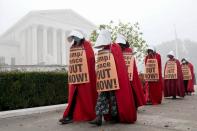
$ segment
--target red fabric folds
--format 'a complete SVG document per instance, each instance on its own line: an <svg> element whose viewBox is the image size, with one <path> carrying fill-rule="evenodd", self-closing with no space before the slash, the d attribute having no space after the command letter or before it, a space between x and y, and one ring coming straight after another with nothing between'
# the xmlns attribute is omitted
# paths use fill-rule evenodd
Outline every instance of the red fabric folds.
<svg viewBox="0 0 197 131"><path fill-rule="evenodd" d="M96 116L95 111L96 101L97 97L96 84L95 62L95 58L94 53L91 46L91 43L87 41L84 41L83 45L86 52L86 54L88 66L90 81L89 83L79 84L70 84L69 87L69 91L68 106L65 111L63 117L67 117L71 111L73 114L73 120L76 121L87 121L95 119ZM74 110L72 110L72 104L74 104ZM73 94L77 93L76 94L76 95ZM74 100L75 98L75 102Z"/></svg>
<svg viewBox="0 0 197 131"><path fill-rule="evenodd" d="M175 59L172 59L168 61L170 61L175 60L177 65L177 78L179 79L165 79L164 82L164 97L177 96L183 97L185 96L184 85L183 80L183 76L181 66L179 61ZM166 69L166 64L165 67L164 69Z"/></svg>
<svg viewBox="0 0 197 131"><path fill-rule="evenodd" d="M119 121L123 123L133 123L137 120L137 116L136 109L134 101L133 94L132 90L130 86L128 75L126 66L121 49L119 45L114 43L114 44L111 45L106 47L105 49L107 49L111 50L112 55L113 54L116 65L117 72L118 76L120 89L115 91L115 93L118 109Z"/></svg>
<svg viewBox="0 0 197 131"><path fill-rule="evenodd" d="M188 80L188 84L187 89L188 92L194 92L194 77L195 79L194 74L194 69L192 64L190 63L188 63L189 68L191 72L192 78L191 80Z"/></svg>
<svg viewBox="0 0 197 131"><path fill-rule="evenodd" d="M145 88L146 88L145 97L147 102L149 101L154 105L161 104L162 98L163 83L162 78L162 69L161 58L160 54L156 53L155 53L151 55L147 55L145 58L145 65L147 61L147 59L153 59L153 58L157 59L158 63L159 71L159 80L156 82L147 82Z"/></svg>
<svg viewBox="0 0 197 131"><path fill-rule="evenodd" d="M146 103L144 95L143 88L141 82L139 78L138 72L136 64L136 61L134 60L133 75L133 81L130 82L134 95L134 99L137 107L139 107L145 105ZM132 49L130 48L126 48L122 50L124 51L122 52L125 52L132 53Z"/></svg>

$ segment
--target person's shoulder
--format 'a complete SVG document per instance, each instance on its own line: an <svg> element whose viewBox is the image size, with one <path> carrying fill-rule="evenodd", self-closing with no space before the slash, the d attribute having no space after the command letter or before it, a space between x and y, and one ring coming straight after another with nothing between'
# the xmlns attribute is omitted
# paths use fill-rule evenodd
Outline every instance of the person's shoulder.
<svg viewBox="0 0 197 131"><path fill-rule="evenodd" d="M83 43L83 45L87 47L91 47L92 49L93 45L92 42L87 40L84 40Z"/></svg>
<svg viewBox="0 0 197 131"><path fill-rule="evenodd" d="M188 61L189 65L193 66L193 65L190 61L189 63Z"/></svg>
<svg viewBox="0 0 197 131"><path fill-rule="evenodd" d="M126 48L123 50L127 52L132 52L132 48L128 48L130 47Z"/></svg>
<svg viewBox="0 0 197 131"><path fill-rule="evenodd" d="M157 57L161 57L161 55L160 54L156 52L155 54Z"/></svg>
<svg viewBox="0 0 197 131"><path fill-rule="evenodd" d="M175 58L175 62L181 65L180 61L179 60Z"/></svg>
<svg viewBox="0 0 197 131"><path fill-rule="evenodd" d="M121 47L116 43L112 43L111 46L111 48L117 50L121 50Z"/></svg>
<svg viewBox="0 0 197 131"><path fill-rule="evenodd" d="M188 66L193 67L193 64L189 62L188 61Z"/></svg>
<svg viewBox="0 0 197 131"><path fill-rule="evenodd" d="M112 43L112 46L118 48L120 47L119 44L115 43Z"/></svg>
<svg viewBox="0 0 197 131"><path fill-rule="evenodd" d="M83 42L83 44L90 45L91 45L91 41L89 41L85 39Z"/></svg>

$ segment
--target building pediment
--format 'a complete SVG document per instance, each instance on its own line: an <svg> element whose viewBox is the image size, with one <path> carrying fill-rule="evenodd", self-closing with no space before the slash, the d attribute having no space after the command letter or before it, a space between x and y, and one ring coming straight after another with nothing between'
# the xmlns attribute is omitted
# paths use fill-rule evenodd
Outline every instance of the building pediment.
<svg viewBox="0 0 197 131"><path fill-rule="evenodd" d="M0 45L1 49L0 54L5 59L4 63L9 64L13 63L13 59L15 60L14 64L24 65L22 64L29 65L51 64L58 65L64 65L68 64L69 58L69 49L71 45L68 42L66 38L69 32L74 29L81 29L88 36L97 27L85 18L73 11L69 9L64 10L52 10L32 11L30 12L22 18L15 24L4 33L0 38Z"/></svg>
<svg viewBox="0 0 197 131"><path fill-rule="evenodd" d="M2 39L1 37L0 42L0 46L4 46L2 45L7 46L12 46L19 47L19 42L14 40L12 40Z"/></svg>
<svg viewBox="0 0 197 131"><path fill-rule="evenodd" d="M30 12L21 19L10 28L3 34L2 33L2 37L5 37L11 33L16 31L25 25L29 23L34 24L41 24L46 23L47 20L50 24L50 22L54 24L54 23L61 24L61 28L63 24L64 25L72 27L80 28L81 25L83 29L84 28L87 28L87 30L92 30L96 28L96 26L85 18L80 15L72 10L70 9L65 9L61 10L50 10L32 11ZM89 31L88 33L90 33Z"/></svg>

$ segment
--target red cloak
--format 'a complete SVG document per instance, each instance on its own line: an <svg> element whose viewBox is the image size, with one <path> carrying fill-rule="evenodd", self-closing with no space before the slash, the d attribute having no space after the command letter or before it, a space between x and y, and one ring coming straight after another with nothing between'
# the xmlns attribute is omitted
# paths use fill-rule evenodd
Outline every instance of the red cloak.
<svg viewBox="0 0 197 131"><path fill-rule="evenodd" d="M89 74L90 81L89 83L79 84L69 84L69 92L68 105L65 111L63 116L64 118L67 117L70 112L73 112L73 120L76 121L89 121L95 119L96 116L95 111L96 102L97 98L96 83L95 63L95 58L94 53L91 46L91 43L87 41L84 41L83 45L86 52L87 61ZM71 105L74 104L74 110L71 109ZM74 102L74 98L75 100L75 105ZM74 95L75 93L76 91L76 95Z"/></svg>
<svg viewBox="0 0 197 131"><path fill-rule="evenodd" d="M129 79L126 66L123 55L121 49L121 47L117 44L113 44L104 48L107 49L111 50L112 55L113 54L116 65L117 72L118 76L120 89L115 91L115 93L117 104L118 109L119 121L123 123L133 123L137 120L137 116L136 109L134 101L133 94L132 90L130 86Z"/></svg>
<svg viewBox="0 0 197 131"><path fill-rule="evenodd" d="M147 96L146 99L146 101L150 100L150 102L154 105L161 104L162 98L163 83L162 76L162 69L161 58L160 54L156 53L155 53L151 55L147 55L145 58L145 65L147 61L147 59L153 59L153 58L157 59L159 71L159 80L156 82L146 82L146 89L145 96Z"/></svg>
<svg viewBox="0 0 197 131"><path fill-rule="evenodd" d="M146 103L144 95L143 88L141 82L139 78L138 72L135 59L134 60L133 75L133 80L129 83L131 83L131 85L134 95L134 99L137 107L139 107L145 105ZM132 53L132 49L130 48L124 48L123 51L124 52Z"/></svg>
<svg viewBox="0 0 197 131"><path fill-rule="evenodd" d="M190 63L188 63L188 65L190 69L192 75L192 79L188 81L188 85L187 90L189 92L194 92L194 69L192 64Z"/></svg>
<svg viewBox="0 0 197 131"><path fill-rule="evenodd" d="M175 60L175 61L177 65L177 79L164 79L164 97L177 96L183 97L185 96L184 85L183 80L183 76L181 67L180 62L176 59L172 59L167 61L170 61ZM165 71L166 69L166 64L164 70Z"/></svg>

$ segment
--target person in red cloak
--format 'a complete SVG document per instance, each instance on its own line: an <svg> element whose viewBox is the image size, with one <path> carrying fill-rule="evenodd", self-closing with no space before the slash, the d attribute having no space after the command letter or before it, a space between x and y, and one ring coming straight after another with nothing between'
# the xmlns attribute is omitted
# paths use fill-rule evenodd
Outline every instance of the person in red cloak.
<svg viewBox="0 0 197 131"><path fill-rule="evenodd" d="M69 90L68 105L63 115L63 119L62 117L59 121L60 122L63 124L72 123L70 122L77 121L90 121L94 119L95 119L96 115L95 112L95 108L97 96L96 85L96 80L95 65L95 58L93 50L91 46L91 43L85 40L83 33L77 30L73 30L68 37L68 41L73 43L71 47L72 48L79 47L81 48L82 47L85 51L87 62L88 71L89 77L89 82L80 84L69 84Z"/></svg>
<svg viewBox="0 0 197 131"><path fill-rule="evenodd" d="M143 90L142 84L139 78L138 73L138 72L135 59L134 57L133 64L133 73L132 80L130 80L130 84L133 92L135 103L136 108L137 108L146 104L146 103ZM122 50L124 56L124 53L133 53L131 48L129 48L129 44L126 40L126 38L122 35L120 34L117 36L116 43L119 44Z"/></svg>
<svg viewBox="0 0 197 131"><path fill-rule="evenodd" d="M108 120L111 120L116 122L127 123L133 123L136 121L137 117L136 109L134 101L132 89L130 87L128 75L125 62L122 53L120 46L117 44L111 44L111 34L109 31L105 30L101 30L101 31L98 37L95 47L98 48L102 48L100 51L106 50L111 52L114 58L115 63L117 72L119 85L120 89L111 91L100 92L100 93L97 100L96 108L95 108L97 116L95 120L91 121L90 124L94 124L99 126L102 125L102 116L108 115Z"/></svg>
<svg viewBox="0 0 197 131"><path fill-rule="evenodd" d="M164 97L171 97L171 95L173 99L176 99L176 96L183 97L185 96L184 85L183 80L183 76L180 62L176 59L175 60L173 51L170 51L167 56L169 59L166 63L164 70ZM167 76L166 72L167 66L167 62L173 62L173 60L176 64L177 68L177 79L171 78L166 78Z"/></svg>
<svg viewBox="0 0 197 131"><path fill-rule="evenodd" d="M192 92L194 92L194 77L195 79L194 74L194 70L193 65L184 58L180 61L182 62L181 66L186 65L188 65L189 69L190 69L191 75L192 78L189 80L184 80L185 94L186 95L191 95Z"/></svg>
<svg viewBox="0 0 197 131"><path fill-rule="evenodd" d="M145 58L145 64L146 64L148 59L156 59L158 63L159 79L158 81L146 81L145 88L145 97L147 104L152 104L154 105L161 104L162 98L163 83L162 76L162 69L161 58L160 54L156 52L154 48L149 46L147 51L148 55Z"/></svg>

